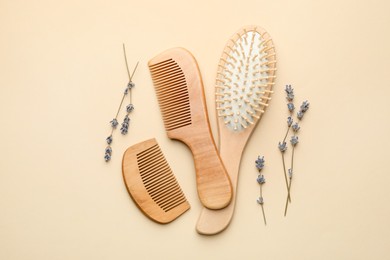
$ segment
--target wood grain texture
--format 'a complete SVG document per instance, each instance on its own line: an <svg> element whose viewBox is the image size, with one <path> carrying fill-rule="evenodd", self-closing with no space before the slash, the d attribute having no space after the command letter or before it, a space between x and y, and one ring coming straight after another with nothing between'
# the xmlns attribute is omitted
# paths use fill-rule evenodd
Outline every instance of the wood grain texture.
<svg viewBox="0 0 390 260"><path fill-rule="evenodd" d="M198 195L201 202L206 208L213 209L220 209L225 207L230 203L232 196L232 186L228 175L217 151L214 140L211 133L205 100L203 85L197 62L190 52L182 48L174 48L164 52L149 61L149 66L168 137L172 139L180 140L188 146L192 152L194 160L196 172L196 179Z"/></svg>
<svg viewBox="0 0 390 260"><path fill-rule="evenodd" d="M220 233L227 228L233 216L237 192L238 176L242 154L248 141L266 108L272 92L271 89L274 83L276 68L276 59L272 40L267 32L263 29L257 26L247 26L238 31L228 42L222 54L218 68L216 84L216 93L220 93L217 90L226 87L235 91L234 85L237 81L239 77L235 77L233 72L230 79L220 77L227 69L227 64L233 55L232 53L239 39L248 32L258 32L264 39L264 48L269 61L267 65L267 74L260 84L264 85L260 102L257 103L259 113L251 118L251 120L246 120L245 126L240 129L234 127L227 127L226 116L221 116L219 108L223 107L220 100L220 96L216 95L216 105L218 120L217 119L220 143L220 156L223 161L231 180L233 189L233 196L232 201L228 207L220 210L212 210L203 208L198 220L196 227L197 232L204 235L212 235ZM239 111L233 111L235 115ZM245 61L242 68L244 69Z"/></svg>
<svg viewBox="0 0 390 260"><path fill-rule="evenodd" d="M168 223L174 220L190 208L190 206L184 195L155 139L150 139L132 146L126 150L123 157L122 166L123 177L128 191L132 198L143 213L151 219L159 223L164 224Z"/></svg>

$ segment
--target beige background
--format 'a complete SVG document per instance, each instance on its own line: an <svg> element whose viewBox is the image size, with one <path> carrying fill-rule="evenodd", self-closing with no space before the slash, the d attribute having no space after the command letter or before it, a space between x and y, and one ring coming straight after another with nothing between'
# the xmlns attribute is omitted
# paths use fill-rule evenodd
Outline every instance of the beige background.
<svg viewBox="0 0 390 260"><path fill-rule="evenodd" d="M197 259L388 259L390 255L389 155L390 109L389 104L390 30L389 1L307 1L177 1L48 1L0 0L0 137L0 259ZM148 60L165 49L177 46L186 47L197 58L204 80L211 125L215 135L217 126L214 112L213 87L217 63L226 41L237 29L248 24L257 24L270 31L277 49L279 70L273 100L255 132L243 156L235 216L229 228L219 236L205 237L195 233L195 226L201 207L196 194L194 168L190 152L183 144L166 137L147 65ZM191 210L169 225L161 226L144 217L127 194L121 175L121 157L126 147L151 137L156 137L192 206ZM276 147L285 130L286 110L283 89L288 82L295 87L297 103L308 98L312 106L302 122L299 145L296 151L295 177L292 192L293 201L286 219L282 215L286 196L280 155ZM108 123L114 115L127 79L121 43L126 43L131 68L139 60L141 65L134 78L136 85L133 93L135 108L129 133L125 138L116 131L113 146L113 160L107 165L103 160L105 139L110 130ZM264 196L268 225L264 227L260 209L256 202L258 191L254 161L259 153L266 156Z"/></svg>

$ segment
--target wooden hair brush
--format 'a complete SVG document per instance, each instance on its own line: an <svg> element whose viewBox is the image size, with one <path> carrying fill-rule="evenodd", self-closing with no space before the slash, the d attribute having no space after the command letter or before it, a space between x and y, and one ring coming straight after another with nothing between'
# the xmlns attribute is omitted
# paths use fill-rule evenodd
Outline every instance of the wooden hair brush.
<svg viewBox="0 0 390 260"><path fill-rule="evenodd" d="M220 209L225 207L230 203L232 196L232 187L229 178L216 148L210 129L204 94L203 85L197 62L190 52L182 48L173 48L162 53L151 59L148 63L156 92L166 131L169 138L179 140L183 142L189 147L192 152L195 164L198 195L202 204L207 208L212 209Z"/></svg>
<svg viewBox="0 0 390 260"><path fill-rule="evenodd" d="M160 148L155 139L151 139L132 146L125 151L123 158L122 165L123 177L128 191L135 202L144 214L156 222L164 224L172 221L189 209L190 207Z"/></svg>
<svg viewBox="0 0 390 260"><path fill-rule="evenodd" d="M276 62L275 51L271 37L264 29L256 26L249 26L241 29L230 38L223 52L219 62L215 86L216 94L216 107L218 119L217 121L219 130L220 146L219 152L230 177L234 192L231 204L227 207L221 210L211 210L204 208L201 213L196 228L199 233L209 235L216 234L224 230L229 224L233 215L237 188L239 168L243 151L249 139L266 108L273 92L272 87L274 84L276 68Z"/></svg>

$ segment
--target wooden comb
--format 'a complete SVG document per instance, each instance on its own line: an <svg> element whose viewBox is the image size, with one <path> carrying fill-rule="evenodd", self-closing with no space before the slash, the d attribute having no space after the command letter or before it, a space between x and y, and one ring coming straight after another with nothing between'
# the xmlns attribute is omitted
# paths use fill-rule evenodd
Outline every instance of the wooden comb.
<svg viewBox="0 0 390 260"><path fill-rule="evenodd" d="M155 139L151 139L132 146L126 150L123 157L122 166L123 177L128 191L137 205L146 216L159 223L165 224L174 220L190 208L190 206L186 199L169 166L160 148Z"/></svg>
<svg viewBox="0 0 390 260"><path fill-rule="evenodd" d="M148 63L156 92L166 131L169 138L179 140L183 142L191 149L195 163L197 188L199 198L201 202L206 208L213 209L220 209L225 207L230 203L232 196L232 187L227 173L218 153L210 130L206 104L204 94L203 85L197 62L190 52L182 48L173 48L162 53L152 59Z"/></svg>

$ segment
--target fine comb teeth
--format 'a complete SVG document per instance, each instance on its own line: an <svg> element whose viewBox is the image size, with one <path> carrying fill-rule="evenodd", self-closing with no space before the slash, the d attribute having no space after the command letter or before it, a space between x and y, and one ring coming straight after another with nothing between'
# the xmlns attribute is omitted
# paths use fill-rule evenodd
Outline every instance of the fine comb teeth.
<svg viewBox="0 0 390 260"><path fill-rule="evenodd" d="M158 223L169 223L178 217L190 208L190 206L186 199L169 166L160 148L155 139L151 139L132 146L126 150L123 158L122 167L124 180L129 193L143 213Z"/></svg>
<svg viewBox="0 0 390 260"><path fill-rule="evenodd" d="M190 52L182 48L173 48L158 55L149 61L149 67L155 88L166 131L169 138L179 140L183 142L191 149L195 163L197 188L200 201L206 207L212 209L220 209L225 207L230 203L232 196L232 189L230 181L216 148L210 129L204 94L203 85L197 62Z"/></svg>
<svg viewBox="0 0 390 260"><path fill-rule="evenodd" d="M149 67L152 74L153 80L158 98L166 130L168 131L187 126L192 124L190 106L189 97L184 73L177 63L172 58L153 65Z"/></svg>

